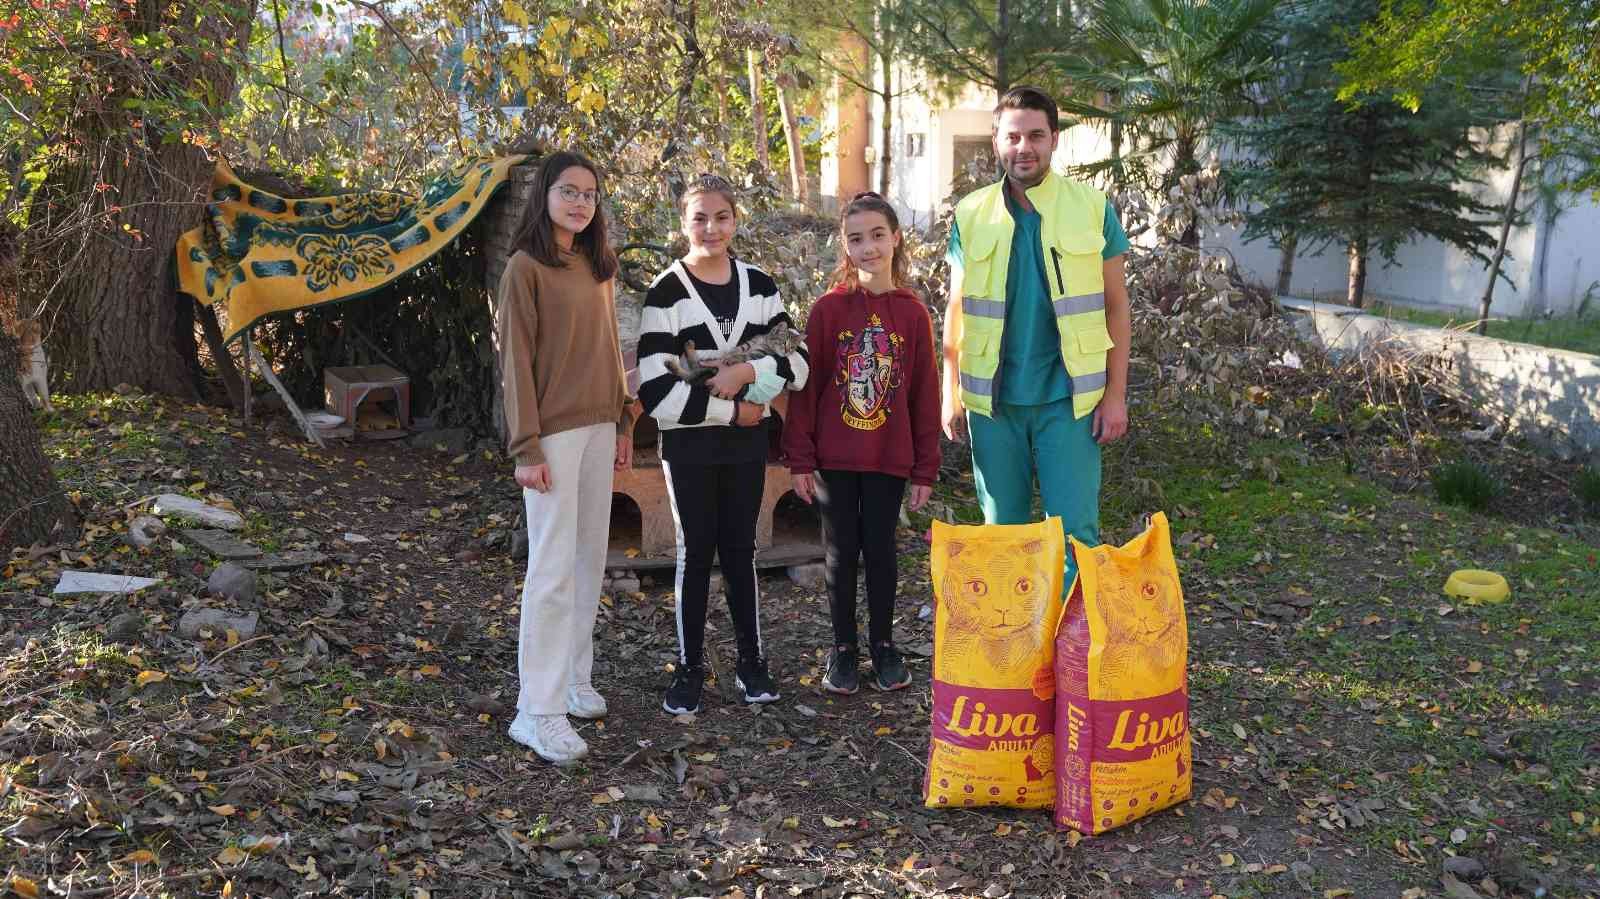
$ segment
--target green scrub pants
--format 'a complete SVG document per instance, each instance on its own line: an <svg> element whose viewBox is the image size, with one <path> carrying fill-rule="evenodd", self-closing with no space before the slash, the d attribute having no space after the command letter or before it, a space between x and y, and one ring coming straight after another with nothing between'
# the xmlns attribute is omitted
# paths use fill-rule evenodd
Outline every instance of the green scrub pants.
<svg viewBox="0 0 1600 899"><path fill-rule="evenodd" d="M1102 473L1101 450L1092 433L1093 414L1074 419L1071 397L1043 405L995 404L993 417L967 412L975 485L987 524L1029 524L1034 486L1037 480L1046 515L1060 516L1065 533L1092 547L1100 543L1099 500ZM1078 571L1069 544L1066 559L1063 595L1069 590Z"/></svg>

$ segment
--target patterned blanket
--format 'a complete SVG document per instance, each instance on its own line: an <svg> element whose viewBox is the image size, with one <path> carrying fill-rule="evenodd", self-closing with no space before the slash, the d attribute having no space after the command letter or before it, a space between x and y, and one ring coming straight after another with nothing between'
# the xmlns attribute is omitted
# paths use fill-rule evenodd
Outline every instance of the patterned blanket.
<svg viewBox="0 0 1600 899"><path fill-rule="evenodd" d="M406 274L444 248L478 215L523 156L467 160L428 184L420 197L385 191L360 192L320 198L286 199L253 187L236 178L225 162L218 162L205 224L182 235L175 247L179 289L207 305L221 303L226 313L226 337L229 341L266 315L359 298Z"/></svg>

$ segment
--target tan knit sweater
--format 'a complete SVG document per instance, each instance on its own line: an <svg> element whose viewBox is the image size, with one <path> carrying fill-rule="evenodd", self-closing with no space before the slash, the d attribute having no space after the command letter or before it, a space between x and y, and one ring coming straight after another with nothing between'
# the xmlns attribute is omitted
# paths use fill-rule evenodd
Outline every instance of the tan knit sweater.
<svg viewBox="0 0 1600 899"><path fill-rule="evenodd" d="M613 281L597 282L583 256L563 250L564 268L546 266L519 249L509 260L499 282L497 327L508 438L508 452L521 466L545 463L540 438L594 424L617 422L621 433L631 433L632 400L627 394L615 313Z"/></svg>

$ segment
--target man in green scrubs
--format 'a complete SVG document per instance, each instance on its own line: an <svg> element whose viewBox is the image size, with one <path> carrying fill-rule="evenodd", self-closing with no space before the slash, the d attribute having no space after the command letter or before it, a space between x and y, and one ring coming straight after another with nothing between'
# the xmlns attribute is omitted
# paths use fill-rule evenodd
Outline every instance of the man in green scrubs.
<svg viewBox="0 0 1600 899"><path fill-rule="evenodd" d="M943 425L951 440L970 432L975 481L987 522L1004 524L1029 522L1035 481L1047 515L1060 515L1067 533L1090 545L1098 544L1102 446L1123 436L1127 428L1126 386L1131 328L1123 255L1130 246L1112 205L1095 188L1051 172L1050 161L1059 140L1059 116L1054 102L1038 88L1018 87L1006 93L995 110L993 141L1005 178L962 199L948 249L953 277L944 335ZM1069 553L1065 589L1077 571Z"/></svg>

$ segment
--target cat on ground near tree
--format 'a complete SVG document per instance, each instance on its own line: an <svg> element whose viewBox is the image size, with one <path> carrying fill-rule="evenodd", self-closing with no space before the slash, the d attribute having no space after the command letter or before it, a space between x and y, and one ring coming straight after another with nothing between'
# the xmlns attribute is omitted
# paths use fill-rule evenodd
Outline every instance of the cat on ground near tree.
<svg viewBox="0 0 1600 899"><path fill-rule="evenodd" d="M18 373L25 396L32 408L53 411L49 396L48 375L48 362L43 340L42 326L38 319L19 319L17 324L18 354Z"/></svg>
<svg viewBox="0 0 1600 899"><path fill-rule="evenodd" d="M716 360L718 364L729 365L749 362L762 357L785 357L804 343L804 334L792 328L780 325L765 333L738 344ZM718 366L701 361L698 357L695 343L687 340L682 356L667 360L666 367L680 380L694 384L704 384L719 371Z"/></svg>

